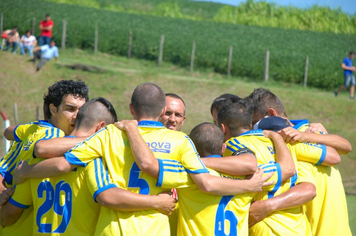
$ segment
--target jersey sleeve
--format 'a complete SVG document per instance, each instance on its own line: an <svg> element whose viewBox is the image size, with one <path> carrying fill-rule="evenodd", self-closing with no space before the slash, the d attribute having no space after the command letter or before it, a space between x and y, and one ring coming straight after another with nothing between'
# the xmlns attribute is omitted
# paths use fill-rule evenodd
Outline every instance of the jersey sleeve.
<svg viewBox="0 0 356 236"><path fill-rule="evenodd" d="M18 156L21 150L22 146L23 143L14 141L11 146L9 151L0 161L0 173L3 177L7 187L12 186L13 181L13 173L15 168L16 168L18 161L19 161Z"/></svg>
<svg viewBox="0 0 356 236"><path fill-rule="evenodd" d="M325 159L327 151L326 150L326 146L321 144L304 142L306 143L297 143L290 145L293 147L298 161L302 161L309 162L313 164L318 165L322 164Z"/></svg>
<svg viewBox="0 0 356 236"><path fill-rule="evenodd" d="M281 184L282 174L280 165L277 163L270 163L268 164L263 164L258 166L258 167L263 169L264 173L264 175L271 173L273 173L273 175L266 181L274 181L274 183L272 185L263 187L263 191L275 192L276 191L281 187Z"/></svg>
<svg viewBox="0 0 356 236"><path fill-rule="evenodd" d="M77 165L85 167L87 164L93 160L102 156L105 149L105 139L110 139L104 135L106 134L105 130L107 129L103 129L101 133L100 131L82 142L79 143L74 147L64 154L64 155L66 159L70 164Z"/></svg>
<svg viewBox="0 0 356 236"><path fill-rule="evenodd" d="M308 162L298 161L297 164L297 168L298 176L297 183L308 182L314 184L316 187L315 179L313 173L313 167L314 169L313 164L312 164Z"/></svg>
<svg viewBox="0 0 356 236"><path fill-rule="evenodd" d="M193 184L193 180L190 178L189 174L181 163L175 160L165 159L158 159L159 165L159 175L158 180L156 186L166 188L182 188L190 186Z"/></svg>
<svg viewBox="0 0 356 236"><path fill-rule="evenodd" d="M108 189L117 187L113 182L111 176L109 175L107 166L103 160L102 158L97 158L92 161L85 167L85 171L87 183L94 200L96 203L96 197L102 192Z"/></svg>
<svg viewBox="0 0 356 236"><path fill-rule="evenodd" d="M180 156L181 154L181 158L180 161L188 173L198 174L201 173L209 173L208 169L206 168L204 164L201 160L199 155L193 143L190 138L186 135L184 136L185 140L185 141L182 146Z"/></svg>
<svg viewBox="0 0 356 236"><path fill-rule="evenodd" d="M242 154L247 153L255 155L255 153L250 149L248 147L241 143L236 139L231 139L226 142L226 149L224 153L224 156L237 156Z"/></svg>
<svg viewBox="0 0 356 236"><path fill-rule="evenodd" d="M27 124L21 124L16 126L13 132L14 132L14 140L18 142L20 142L26 140L27 136L26 132L31 125L33 123L29 123Z"/></svg>
<svg viewBox="0 0 356 236"><path fill-rule="evenodd" d="M15 191L13 195L9 200L10 203L15 206L20 208L25 209L29 208L32 204L32 200L31 189L30 180L26 180L24 183L17 185Z"/></svg>

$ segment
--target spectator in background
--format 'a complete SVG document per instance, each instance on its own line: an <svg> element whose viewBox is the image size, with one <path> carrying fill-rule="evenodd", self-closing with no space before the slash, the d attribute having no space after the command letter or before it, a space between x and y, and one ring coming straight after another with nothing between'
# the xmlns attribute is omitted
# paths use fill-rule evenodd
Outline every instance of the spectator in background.
<svg viewBox="0 0 356 236"><path fill-rule="evenodd" d="M55 57L56 61L59 55L58 53L58 49L55 45L55 42L53 39L49 42L51 43L48 45L47 44L39 47L36 47L34 50L34 57L33 61L35 65L36 61L36 58L40 60L37 66L37 71L39 71L43 65L47 62L53 57Z"/></svg>
<svg viewBox="0 0 356 236"><path fill-rule="evenodd" d="M355 56L355 52L354 51L350 51L348 55L348 57L345 57L341 66L344 71L344 85L341 86L338 90L334 92L335 96L337 96L340 91L346 90L347 87L350 86L350 99L354 99L355 82L355 78L353 74L354 70L355 72L356 70L355 66L353 66L353 60ZM351 87L350 85L351 83Z"/></svg>
<svg viewBox="0 0 356 236"><path fill-rule="evenodd" d="M17 31L17 27L12 28L14 29L9 29L4 31L3 34L7 35L6 42L6 47L7 45L6 51L10 51L9 50L12 45L12 53L15 53L15 51L18 45L19 39L19 33Z"/></svg>
<svg viewBox="0 0 356 236"><path fill-rule="evenodd" d="M41 35L39 41L39 46L42 46L46 44L49 45L52 37L52 29L54 24L49 14L46 14L45 19L46 20L41 21L40 25L39 27L41 31Z"/></svg>
<svg viewBox="0 0 356 236"><path fill-rule="evenodd" d="M25 55L25 50L26 48L29 53L29 55L32 59L33 57L33 50L37 43L36 37L32 35L32 31L31 30L27 30L25 35L22 36L20 42L21 55Z"/></svg>

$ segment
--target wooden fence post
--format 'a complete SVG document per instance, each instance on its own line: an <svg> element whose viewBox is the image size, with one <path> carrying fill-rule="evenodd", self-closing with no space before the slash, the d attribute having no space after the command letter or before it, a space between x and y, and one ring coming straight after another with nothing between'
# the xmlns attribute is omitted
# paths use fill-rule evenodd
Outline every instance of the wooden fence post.
<svg viewBox="0 0 356 236"><path fill-rule="evenodd" d="M158 66L160 66L162 62L163 54L164 39L164 35L161 35L161 37L159 49L159 55L158 62Z"/></svg>
<svg viewBox="0 0 356 236"><path fill-rule="evenodd" d="M268 81L269 75L269 58L270 54L269 50L266 50L265 60L265 64L264 77L264 81Z"/></svg>
<svg viewBox="0 0 356 236"><path fill-rule="evenodd" d="M1 19L0 30L1 34L3 31L3 13L1 13Z"/></svg>
<svg viewBox="0 0 356 236"><path fill-rule="evenodd" d="M36 108L36 120L40 120L40 109L38 105Z"/></svg>
<svg viewBox="0 0 356 236"><path fill-rule="evenodd" d="M32 24L32 35L35 35L35 17L33 17Z"/></svg>
<svg viewBox="0 0 356 236"><path fill-rule="evenodd" d="M132 58L131 57L132 43L132 31L130 31L129 34L129 38L128 53L128 59Z"/></svg>
<svg viewBox="0 0 356 236"><path fill-rule="evenodd" d="M227 72L227 76L229 77L231 74L231 64L232 58L233 48L234 47L230 46L229 51L228 65Z"/></svg>
<svg viewBox="0 0 356 236"><path fill-rule="evenodd" d="M64 18L63 22L62 35L62 41L61 48L64 49L65 49L66 39L66 21Z"/></svg>
<svg viewBox="0 0 356 236"><path fill-rule="evenodd" d="M191 59L190 66L190 72L192 73L194 69L194 65L195 51L196 43L194 40L192 47Z"/></svg>
<svg viewBox="0 0 356 236"><path fill-rule="evenodd" d="M309 59L307 55L306 57L305 67L304 76L304 80L303 87L305 88L307 85L308 73Z"/></svg>
<svg viewBox="0 0 356 236"><path fill-rule="evenodd" d="M17 103L14 103L14 114L15 124L18 124L18 114Z"/></svg>
<svg viewBox="0 0 356 236"><path fill-rule="evenodd" d="M96 24L95 31L95 35L94 50L94 54L97 54L98 46L98 27Z"/></svg>

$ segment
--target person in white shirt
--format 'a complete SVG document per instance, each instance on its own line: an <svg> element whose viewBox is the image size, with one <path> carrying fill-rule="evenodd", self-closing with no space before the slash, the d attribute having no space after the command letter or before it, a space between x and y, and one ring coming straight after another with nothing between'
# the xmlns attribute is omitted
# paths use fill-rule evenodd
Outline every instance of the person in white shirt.
<svg viewBox="0 0 356 236"><path fill-rule="evenodd" d="M38 59L40 60L37 66L37 71L39 71L43 65L47 62L53 57L55 57L56 62L59 56L58 49L55 45L55 42L52 38L51 41L49 45L46 44L42 46L34 48L34 57L33 61L34 65L36 63L36 59Z"/></svg>
<svg viewBox="0 0 356 236"><path fill-rule="evenodd" d="M33 50L37 43L36 37L32 35L32 31L31 30L27 30L25 35L22 36L20 42L20 44L21 54L24 55L26 54L25 50L27 50L29 53L29 55L32 59L33 57Z"/></svg>

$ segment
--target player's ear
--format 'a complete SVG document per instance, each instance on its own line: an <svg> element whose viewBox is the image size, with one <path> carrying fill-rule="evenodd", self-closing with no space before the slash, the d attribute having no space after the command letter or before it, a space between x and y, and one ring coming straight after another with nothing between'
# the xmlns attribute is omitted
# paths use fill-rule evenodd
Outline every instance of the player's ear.
<svg viewBox="0 0 356 236"><path fill-rule="evenodd" d="M222 123L221 122L220 126L222 130L223 133L225 134L227 131L227 127Z"/></svg>
<svg viewBox="0 0 356 236"><path fill-rule="evenodd" d="M56 117L57 113L57 106L56 108L52 102L49 106L50 112L53 117Z"/></svg>
<svg viewBox="0 0 356 236"><path fill-rule="evenodd" d="M133 115L134 117L135 113L133 109L131 102L129 105L131 115Z"/></svg>
<svg viewBox="0 0 356 236"><path fill-rule="evenodd" d="M166 108L165 106L162 110L162 111L159 117L161 117L165 114L166 110Z"/></svg>
<svg viewBox="0 0 356 236"><path fill-rule="evenodd" d="M100 131L98 130L102 130L101 129L106 127L106 123L104 121L100 121L102 122L98 123L97 128L96 126L95 132Z"/></svg>
<svg viewBox="0 0 356 236"><path fill-rule="evenodd" d="M267 112L267 116L278 116L278 115L275 109L271 108L269 108Z"/></svg>
<svg viewBox="0 0 356 236"><path fill-rule="evenodd" d="M223 155L224 151L225 153L226 147L226 143L223 143L222 148L221 154Z"/></svg>

